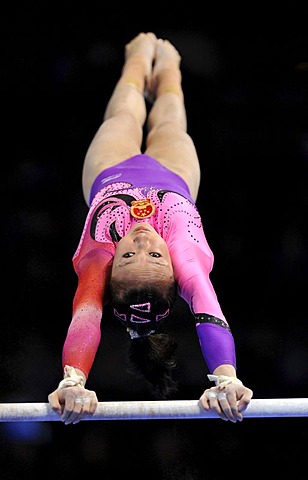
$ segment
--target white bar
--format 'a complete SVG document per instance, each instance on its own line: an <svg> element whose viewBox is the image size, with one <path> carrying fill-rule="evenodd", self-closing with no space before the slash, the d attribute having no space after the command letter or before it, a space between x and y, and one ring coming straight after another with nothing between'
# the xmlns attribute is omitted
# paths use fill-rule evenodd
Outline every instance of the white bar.
<svg viewBox="0 0 308 480"><path fill-rule="evenodd" d="M200 405L198 400L183 400L171 401L145 401L99 402L98 407L94 415L84 418L84 421L92 420L141 420L164 419L197 419L220 418L216 414L204 410ZM252 399L244 415L247 418L303 417L308 417L308 398L277 398L275 399ZM60 421L59 415L52 411L48 403L2 403L0 406L0 422L5 422L24 421L28 422L37 421Z"/></svg>

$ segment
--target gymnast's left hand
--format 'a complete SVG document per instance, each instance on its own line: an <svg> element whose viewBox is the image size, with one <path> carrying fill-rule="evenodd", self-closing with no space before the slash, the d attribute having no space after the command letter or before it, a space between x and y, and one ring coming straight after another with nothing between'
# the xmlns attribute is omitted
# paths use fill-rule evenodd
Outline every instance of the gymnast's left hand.
<svg viewBox="0 0 308 480"><path fill-rule="evenodd" d="M216 386L205 390L199 400L204 409L209 411L211 410L217 414L223 421L230 421L233 423L243 420L243 415L248 406L253 395L253 391L243 385L232 383L230 383L222 389Z"/></svg>
<svg viewBox="0 0 308 480"><path fill-rule="evenodd" d="M78 423L86 417L91 416L95 413L98 405L98 400L95 392L77 385L78 386L74 386L63 388L58 388L48 395L48 401L53 411L57 413L60 416L61 420L65 425Z"/></svg>

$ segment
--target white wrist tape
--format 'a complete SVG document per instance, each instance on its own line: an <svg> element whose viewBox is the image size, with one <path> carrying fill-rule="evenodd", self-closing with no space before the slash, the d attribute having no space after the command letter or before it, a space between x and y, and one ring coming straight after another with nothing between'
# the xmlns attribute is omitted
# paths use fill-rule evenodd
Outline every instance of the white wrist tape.
<svg viewBox="0 0 308 480"><path fill-rule="evenodd" d="M242 385L244 384L238 378L229 376L219 375L218 376L216 375L208 374L207 376L210 381L214 381L216 385L217 386L221 389L225 388L228 384L233 383L234 383Z"/></svg>
<svg viewBox="0 0 308 480"><path fill-rule="evenodd" d="M64 369L64 379L59 383L58 388L64 388L74 386L79 386L83 388L84 388L84 381L82 376L77 374L76 370L73 367L66 365Z"/></svg>

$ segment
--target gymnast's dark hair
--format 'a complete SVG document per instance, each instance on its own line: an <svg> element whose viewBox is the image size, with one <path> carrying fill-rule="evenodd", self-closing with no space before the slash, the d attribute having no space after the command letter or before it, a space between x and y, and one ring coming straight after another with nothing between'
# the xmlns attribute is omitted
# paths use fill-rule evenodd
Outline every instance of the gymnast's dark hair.
<svg viewBox="0 0 308 480"><path fill-rule="evenodd" d="M114 314L125 326L131 337L130 344L128 350L129 372L140 378L144 378L151 394L155 399L160 400L166 399L177 391L177 383L173 376L174 371L177 366L175 353L177 348L177 343L170 335L161 332L161 326L173 307L177 297L177 289L175 281L146 285L139 288L135 285L128 287L127 282L111 279L109 286L109 296L110 304ZM134 312L132 308L141 306L150 304L150 310ZM130 321L132 314L136 314L141 321L137 324Z"/></svg>

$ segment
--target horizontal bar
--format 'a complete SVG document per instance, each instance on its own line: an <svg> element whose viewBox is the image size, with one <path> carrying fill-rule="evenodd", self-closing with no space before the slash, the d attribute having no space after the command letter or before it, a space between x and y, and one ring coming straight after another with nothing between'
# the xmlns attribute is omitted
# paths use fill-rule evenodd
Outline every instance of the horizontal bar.
<svg viewBox="0 0 308 480"><path fill-rule="evenodd" d="M83 421L92 420L141 420L164 419L196 419L219 418L216 413L206 411L200 404L198 400L181 400L169 401L145 401L99 402L95 415L84 418ZM263 418L286 417L308 417L308 398L277 398L275 399L252 399L245 413L245 418ZM5 422L24 421L28 422L39 421L60 421L60 417L51 409L48 403L2 403L0 406L0 422Z"/></svg>

